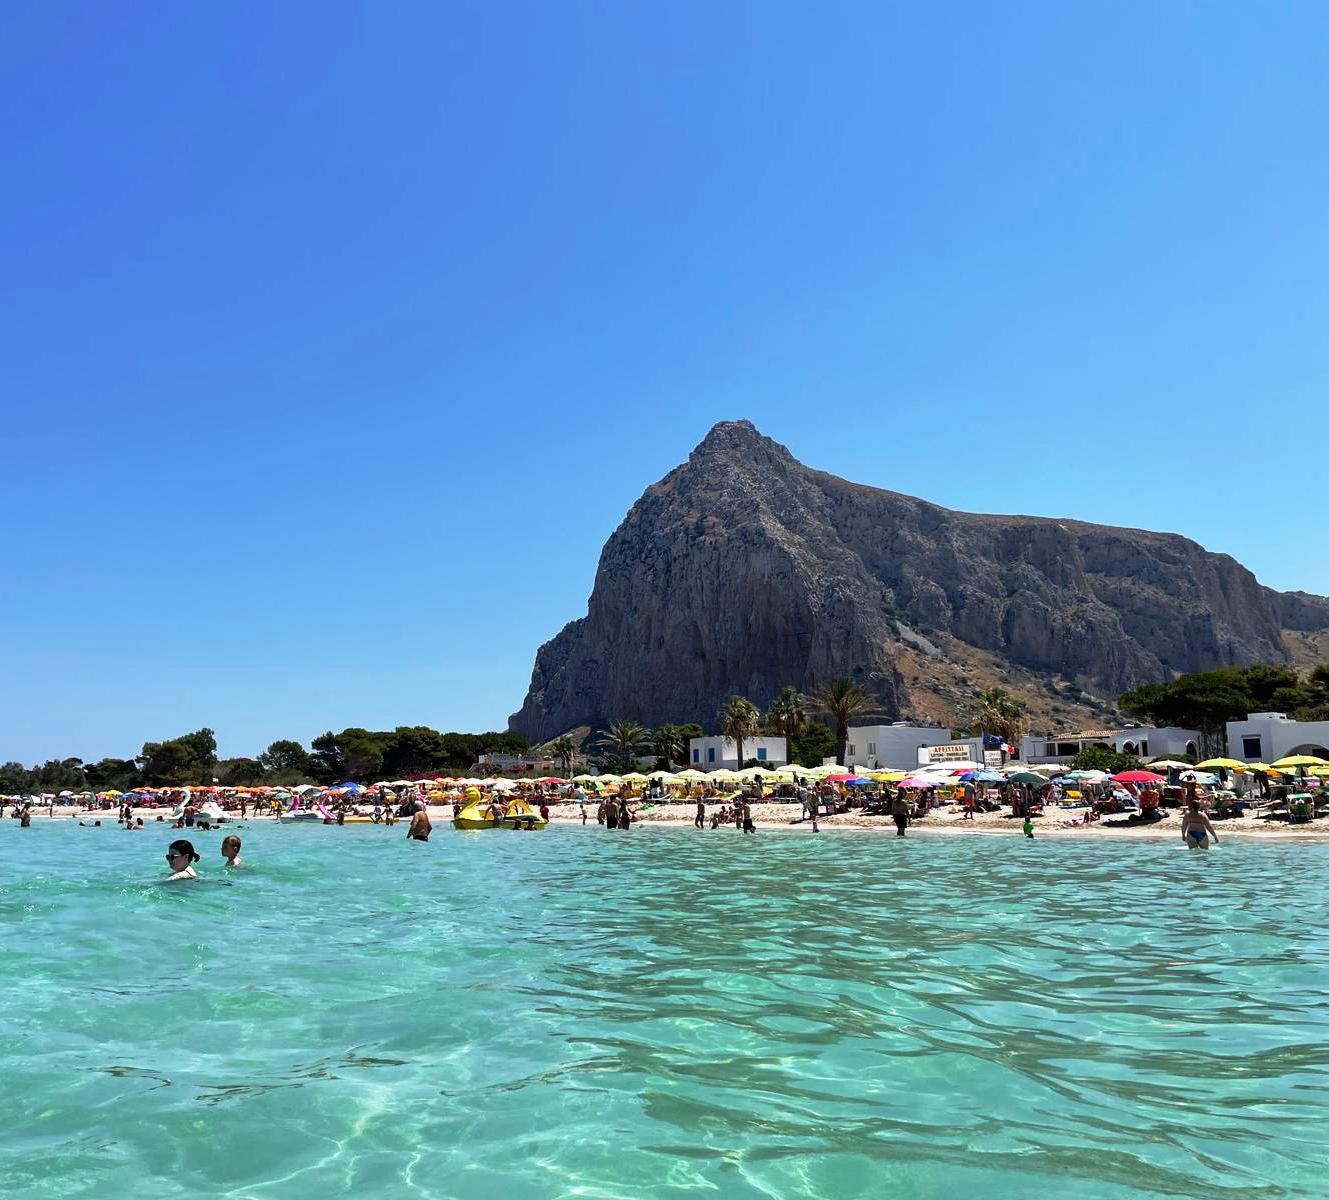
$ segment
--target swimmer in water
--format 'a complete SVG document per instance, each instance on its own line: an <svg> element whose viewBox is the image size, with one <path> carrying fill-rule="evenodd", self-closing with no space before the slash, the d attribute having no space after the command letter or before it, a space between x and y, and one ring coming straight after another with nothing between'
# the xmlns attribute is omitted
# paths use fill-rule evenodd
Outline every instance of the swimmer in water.
<svg viewBox="0 0 1329 1200"><path fill-rule="evenodd" d="M1219 840L1215 830L1207 815L1200 810L1198 799L1189 799L1186 809L1182 816L1181 828L1182 838L1189 849L1207 849L1211 843L1216 844Z"/></svg>
<svg viewBox="0 0 1329 1200"><path fill-rule="evenodd" d="M232 834L223 838L221 845L221 854L223 858L225 868L243 868L248 865L240 859L241 839L236 835Z"/></svg>
<svg viewBox="0 0 1329 1200"><path fill-rule="evenodd" d="M1022 831L1027 838L1034 839L1034 827L1030 816L1026 813L1022 825Z"/></svg>
<svg viewBox="0 0 1329 1200"><path fill-rule="evenodd" d="M193 866L200 858L189 840L180 839L171 843L166 853L166 858L172 872L167 881L188 880L195 880L199 878Z"/></svg>
<svg viewBox="0 0 1329 1200"><path fill-rule="evenodd" d="M432 828L427 808L421 803L412 814L407 834L407 839L427 842Z"/></svg>

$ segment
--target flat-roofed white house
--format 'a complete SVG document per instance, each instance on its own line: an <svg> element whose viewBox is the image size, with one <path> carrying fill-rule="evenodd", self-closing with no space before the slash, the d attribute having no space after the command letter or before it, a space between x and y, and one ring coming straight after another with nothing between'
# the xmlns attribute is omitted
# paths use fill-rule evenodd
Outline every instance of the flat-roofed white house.
<svg viewBox="0 0 1329 1200"><path fill-rule="evenodd" d="M1121 753L1133 755L1144 760L1183 755L1198 756L1201 737L1199 731L1172 727L1130 727L1113 733L1110 740L1114 749Z"/></svg>
<svg viewBox="0 0 1329 1200"><path fill-rule="evenodd" d="M1064 763L1087 748L1101 747L1136 756L1144 760L1179 755L1197 755L1201 739L1198 731L1167 727L1130 727L1118 730L1096 730L1038 735L1029 733L1020 740L1020 758L1030 764Z"/></svg>
<svg viewBox="0 0 1329 1200"><path fill-rule="evenodd" d="M1301 754L1329 759L1329 721L1310 722L1293 720L1278 712L1248 713L1246 720L1228 722L1226 726L1228 753L1230 757L1248 762L1272 763L1282 758Z"/></svg>
<svg viewBox="0 0 1329 1200"><path fill-rule="evenodd" d="M903 724L856 726L848 728L845 752L845 765L876 769L911 770L920 763L919 748L949 744L954 740L950 730L938 727L920 727Z"/></svg>
<svg viewBox="0 0 1329 1200"><path fill-rule="evenodd" d="M689 739L689 766L704 771L724 768L734 770L740 769L742 765L738 760L738 748L735 740L717 735ZM743 739L744 760L755 759L762 763L770 763L771 767L784 765L787 761L787 739L782 736L761 736Z"/></svg>

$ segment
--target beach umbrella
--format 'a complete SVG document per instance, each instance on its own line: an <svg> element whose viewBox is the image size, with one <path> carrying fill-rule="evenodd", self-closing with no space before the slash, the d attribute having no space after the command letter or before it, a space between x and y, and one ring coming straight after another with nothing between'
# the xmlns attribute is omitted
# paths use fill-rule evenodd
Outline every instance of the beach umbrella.
<svg viewBox="0 0 1329 1200"><path fill-rule="evenodd" d="M318 785L307 784L309 785L300 785L292 789L295 793L303 794L310 791L315 791L319 790Z"/></svg>
<svg viewBox="0 0 1329 1200"><path fill-rule="evenodd" d="M1008 782L1038 787L1044 785L1047 781L1045 777L1028 770L1020 770L1004 776Z"/></svg>
<svg viewBox="0 0 1329 1200"><path fill-rule="evenodd" d="M1196 764L1196 769L1214 769L1221 768L1231 771L1241 771L1246 768L1246 764L1238 760L1227 758L1219 757L1205 760Z"/></svg>
<svg viewBox="0 0 1329 1200"><path fill-rule="evenodd" d="M499 791L505 791L515 789L517 785L516 780L506 779L495 780L492 785L492 790Z"/></svg>
<svg viewBox="0 0 1329 1200"><path fill-rule="evenodd" d="M1170 769L1183 770L1190 768L1192 764L1176 760L1159 759L1145 765L1151 769L1159 769L1168 770Z"/></svg>
<svg viewBox="0 0 1329 1200"><path fill-rule="evenodd" d="M843 780L844 784L848 786L853 786L870 785L875 781L867 777L859 776L852 776Z"/></svg>
<svg viewBox="0 0 1329 1200"><path fill-rule="evenodd" d="M1165 781L1165 777L1153 772L1138 769L1119 772L1110 777L1113 781L1123 783L1157 783Z"/></svg>
<svg viewBox="0 0 1329 1200"><path fill-rule="evenodd" d="M694 768L689 768L676 774L676 779L683 780L694 781L705 780L707 777L706 773Z"/></svg>
<svg viewBox="0 0 1329 1200"><path fill-rule="evenodd" d="M596 782L598 777L586 773L575 776L573 782L583 783L590 782Z"/></svg>
<svg viewBox="0 0 1329 1200"><path fill-rule="evenodd" d="M714 781L727 782L735 782L740 780L741 778L737 772L724 768L708 773L707 778Z"/></svg>
<svg viewBox="0 0 1329 1200"><path fill-rule="evenodd" d="M1282 769L1315 766L1329 766L1329 762L1318 757L1305 755L1292 755L1277 760L1272 764L1274 768Z"/></svg>
<svg viewBox="0 0 1329 1200"><path fill-rule="evenodd" d="M901 780L899 786L903 788L934 788L942 785L946 781L934 775L927 775L919 773L907 776Z"/></svg>
<svg viewBox="0 0 1329 1200"><path fill-rule="evenodd" d="M534 782L542 784L562 784L568 781L559 777L548 776L539 778Z"/></svg>

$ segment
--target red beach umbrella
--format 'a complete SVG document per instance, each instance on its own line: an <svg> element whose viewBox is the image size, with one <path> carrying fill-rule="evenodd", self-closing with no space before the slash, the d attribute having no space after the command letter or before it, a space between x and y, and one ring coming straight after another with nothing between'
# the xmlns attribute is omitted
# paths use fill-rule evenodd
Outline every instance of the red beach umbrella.
<svg viewBox="0 0 1329 1200"><path fill-rule="evenodd" d="M1149 771L1140 769L1118 772L1110 777L1114 782L1129 783L1158 783L1165 782L1165 777Z"/></svg>

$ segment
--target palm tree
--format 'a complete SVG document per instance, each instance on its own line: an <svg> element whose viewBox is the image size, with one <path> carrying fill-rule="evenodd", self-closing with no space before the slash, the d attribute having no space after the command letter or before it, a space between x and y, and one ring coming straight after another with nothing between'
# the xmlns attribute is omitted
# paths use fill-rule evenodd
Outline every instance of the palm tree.
<svg viewBox="0 0 1329 1200"><path fill-rule="evenodd" d="M635 761L636 752L647 744L651 731L634 720L621 719L610 724L606 730L602 731L597 744L613 749L617 755L621 769L625 772L629 770Z"/></svg>
<svg viewBox="0 0 1329 1200"><path fill-rule="evenodd" d="M736 742L738 765L741 769L744 760L743 749L745 741L756 736L760 727L760 713L754 704L743 696L733 695L726 701L717 714L717 719L721 733Z"/></svg>
<svg viewBox="0 0 1329 1200"><path fill-rule="evenodd" d="M652 738L652 750L656 757L663 759L671 765L676 761L682 761L686 750L685 741L678 726L670 723L657 727Z"/></svg>
<svg viewBox="0 0 1329 1200"><path fill-rule="evenodd" d="M767 721L787 738L792 738L801 732L807 723L806 698L792 686L784 686L772 701L767 714Z"/></svg>
<svg viewBox="0 0 1329 1200"><path fill-rule="evenodd" d="M875 699L859 685L844 677L838 677L824 685L808 697L811 707L817 712L829 718L834 724L836 736L836 758L843 764L849 723L854 719L879 714L880 709Z"/></svg>
<svg viewBox="0 0 1329 1200"><path fill-rule="evenodd" d="M576 752L576 746L569 735L562 735L553 741L549 747L549 753L560 762L565 777L571 774L572 762Z"/></svg>
<svg viewBox="0 0 1329 1200"><path fill-rule="evenodd" d="M1029 719L1024 704L1013 697L1002 688L992 687L984 691L966 707L962 718L972 733L986 732L998 735L1006 742L1016 746L1029 727Z"/></svg>

